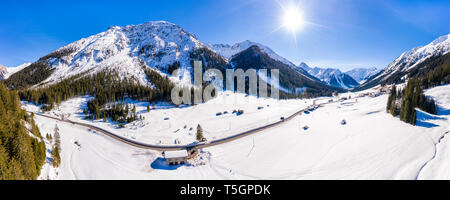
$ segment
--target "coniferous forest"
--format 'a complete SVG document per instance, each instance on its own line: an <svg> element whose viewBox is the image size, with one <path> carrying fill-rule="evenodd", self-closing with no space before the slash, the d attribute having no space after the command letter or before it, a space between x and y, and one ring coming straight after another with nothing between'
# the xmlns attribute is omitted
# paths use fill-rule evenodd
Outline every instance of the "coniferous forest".
<svg viewBox="0 0 450 200"><path fill-rule="evenodd" d="M126 119L128 116L128 111L122 110L121 112L115 112L111 109L106 109L112 107L119 107L107 105L109 103L123 102L127 98L151 102L164 101L169 101L170 97L171 91L174 86L169 79L150 69L144 69L147 77L155 87L151 87L146 85L140 84L133 78L122 78L116 70L107 70L92 74L87 75L83 74L69 78L55 84L34 89L25 89L19 91L19 97L23 100L35 103L37 105L42 105L42 110L49 111L62 102L75 97L89 95L95 97L87 103L87 109L84 113L88 114L90 119L98 119L107 118L116 121L123 118ZM114 116L119 113L123 116ZM128 118L127 122L133 121Z"/></svg>
<svg viewBox="0 0 450 200"><path fill-rule="evenodd" d="M21 109L21 105L18 94L13 91L9 91L6 86L0 83L0 180L30 180L35 179L40 175L41 168L45 161L46 156L45 155L46 151L44 143L40 132L34 121L33 116L28 115L25 111Z"/></svg>
<svg viewBox="0 0 450 200"><path fill-rule="evenodd" d="M424 95L420 80L415 78L411 78L408 82L404 90L398 91L395 85L392 87L390 95L388 99L386 110L394 116L400 115L400 120L411 124L416 126L417 114L415 108L418 108L422 110L431 114L437 114L438 110L437 106L433 98Z"/></svg>
<svg viewBox="0 0 450 200"><path fill-rule="evenodd" d="M145 101L151 103L155 103L161 101L171 102L171 91L175 86L168 78L142 64L143 69L149 82L151 82L152 87L146 84L141 84L134 77L128 78L121 76L117 70L112 69L90 74L80 74L64 80L55 84L32 89L27 89L19 90L20 99L40 105L43 111L48 111L65 101L75 97L89 95L95 97L87 102L87 107L83 112L87 115L87 119L97 120L102 119L105 121L110 120L118 122L120 127L139 118L136 114L135 108L124 103L125 99L129 98L134 100ZM192 88L190 88L193 94L196 91Z"/></svg>
<svg viewBox="0 0 450 200"><path fill-rule="evenodd" d="M416 112L415 108L418 108L426 112L433 114L437 114L438 108L433 98L423 95L423 90L441 85L450 83L450 54L431 58L418 65L411 73L414 76L408 80L406 88L401 91L397 91L397 89L394 85L388 100L386 110L394 116L400 115L401 120L414 125L416 124Z"/></svg>

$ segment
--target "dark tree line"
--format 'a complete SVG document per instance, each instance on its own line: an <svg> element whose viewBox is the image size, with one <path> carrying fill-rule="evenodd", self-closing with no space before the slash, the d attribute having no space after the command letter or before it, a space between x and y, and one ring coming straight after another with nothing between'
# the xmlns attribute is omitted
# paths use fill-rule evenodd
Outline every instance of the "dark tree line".
<svg viewBox="0 0 450 200"><path fill-rule="evenodd" d="M38 128L35 123L33 117L28 115L25 111L21 109L21 104L17 92L9 91L4 84L0 84L0 180L28 180L35 179L40 175L41 168L45 161L46 156L45 155L46 151L44 142ZM30 124L31 130L28 130L24 123ZM32 137L28 132L32 132Z"/></svg>
<svg viewBox="0 0 450 200"><path fill-rule="evenodd" d="M388 100L386 109L394 116L400 115L401 120L414 125L416 124L416 112L415 108L418 108L426 112L433 114L437 114L438 108L434 100L430 97L428 97L423 94L423 90L441 85L450 83L450 54L447 54L439 56L433 57L417 65L414 69L409 72L410 76L415 77L409 79L406 87L403 91L395 92L395 90L391 90L391 94Z"/></svg>
<svg viewBox="0 0 450 200"><path fill-rule="evenodd" d="M144 69L147 77L154 87L140 84L133 78L128 78L120 77L118 72L114 70L107 70L93 74L88 75L82 74L63 80L53 85L32 89L23 90L19 91L20 99L32 102L38 105L42 105L42 110L47 111L52 109L57 105L66 100L79 96L90 95L95 97L87 103L87 113L94 119L100 119L106 117L116 120L119 119L114 117L117 112L113 109L105 109L107 104L113 102L122 102L127 98L151 102L164 101L170 101L170 97L171 91L174 85L169 79L150 69Z"/></svg>
<svg viewBox="0 0 450 200"><path fill-rule="evenodd" d="M402 91L397 91L395 84L392 88L390 96L389 96L386 109L390 113L394 116L400 115L400 119L405 122L415 125L417 120L417 114L415 109L418 108L426 112L433 114L437 114L438 109L436 104L433 98L424 95L423 90L420 84L420 80L415 78L411 78L408 82L406 86Z"/></svg>
<svg viewBox="0 0 450 200"><path fill-rule="evenodd" d="M420 81L420 85L425 89L441 85L450 83L450 53L449 53L445 55L436 59L432 60L434 62L427 62L419 64L421 65L430 65L435 66L432 70L417 72L417 77L418 77Z"/></svg>
<svg viewBox="0 0 450 200"><path fill-rule="evenodd" d="M76 51L76 48L72 47L65 47L67 48L62 48L55 51L41 58L37 61L33 63L29 66L18 72L13 74L12 76L5 81L6 86L11 89L17 90L21 90L35 85L40 83L45 80L53 73L53 69L49 66L48 60L53 58L57 59L61 59L65 56L67 56Z"/></svg>
<svg viewBox="0 0 450 200"><path fill-rule="evenodd" d="M40 83L49 77L53 71L50 67L46 61L38 61L34 63L33 63L29 66L18 72L11 75L8 79L4 81L7 86L11 89L18 90L24 89Z"/></svg>

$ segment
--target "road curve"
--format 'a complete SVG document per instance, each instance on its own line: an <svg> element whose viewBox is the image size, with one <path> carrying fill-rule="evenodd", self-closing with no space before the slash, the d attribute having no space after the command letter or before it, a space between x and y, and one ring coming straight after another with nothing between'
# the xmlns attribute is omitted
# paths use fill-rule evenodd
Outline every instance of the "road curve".
<svg viewBox="0 0 450 200"><path fill-rule="evenodd" d="M218 145L233 141L237 139L245 137L273 127L279 126L285 122L289 121L299 114L315 106L315 100L313 105L299 111L282 120L266 125L253 129L234 135L219 139L211 141L207 143L202 143L183 145L157 145L147 144L135 141L115 134L109 131L92 125L79 122L75 122L70 120L58 118L42 114L26 111L35 115L55 120L80 126L94 130L112 138L116 140L138 148L155 150L158 151L185 150L184 149L190 150L193 149L199 149Z"/></svg>

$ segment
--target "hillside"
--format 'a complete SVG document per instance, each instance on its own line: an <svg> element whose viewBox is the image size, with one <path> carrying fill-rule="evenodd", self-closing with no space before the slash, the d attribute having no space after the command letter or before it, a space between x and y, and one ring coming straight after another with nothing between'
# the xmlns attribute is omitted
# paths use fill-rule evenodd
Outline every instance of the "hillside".
<svg viewBox="0 0 450 200"><path fill-rule="evenodd" d="M156 80L167 79L174 84L180 84L188 87L192 86L193 60L203 60L203 69L215 68L224 73L227 68L233 68L229 62L237 62L236 54L240 54L254 45L260 47L260 53L265 55L265 64L270 61L270 66L252 66L255 70L269 68L281 68L281 81L288 90L284 91L288 97L292 91L305 90L313 95L328 95L335 91L343 91L336 88L326 86L303 71L297 70L293 64L275 53L269 48L259 44L248 41L231 46L204 45L192 34L185 31L179 26L168 22L159 21L135 25L131 25L123 27L113 26L104 32L85 38L62 47L15 73L11 74L5 82L10 89L22 90L29 89L38 90L37 94L24 93L20 96L32 102L51 105L79 95L101 95L94 92L99 90L92 88L87 90L85 86L54 90L62 87L61 82L73 84L81 78L101 76L104 72L114 72L116 83L125 82L132 84L139 88L148 87L143 91L156 90L165 92L155 92L151 101L167 99L167 89L162 89L160 84L148 76L150 71ZM122 99L123 95L118 95L114 98L108 97L102 98L108 100L97 102L101 105L113 100ZM260 62L259 58L253 57L247 57L254 60L246 64ZM180 71L179 77L170 76L176 70ZM133 92L127 96L142 96ZM249 67L239 65L245 69ZM47 91L50 87L54 91ZM227 58L223 56L232 56Z"/></svg>
<svg viewBox="0 0 450 200"><path fill-rule="evenodd" d="M335 91L343 91L345 90L335 87L329 86L309 77L292 67L280 61L274 59L262 51L258 46L255 45L233 56L231 60L232 66L236 68L241 68L245 70L251 67L255 69L279 69L280 74L279 75L280 83L279 90L288 93L298 93L302 94L305 93L310 96L323 96L321 95L329 96Z"/></svg>
<svg viewBox="0 0 450 200"><path fill-rule="evenodd" d="M355 89L356 90L362 90L370 88L379 85L404 83L407 79L412 77L416 77L423 72L432 70L438 66L439 61L435 62L437 60L446 60L446 56L450 51L450 34L448 34L438 38L425 46L419 47L414 48L404 53L396 59L388 66L385 69L375 76L374 76L369 80Z"/></svg>
<svg viewBox="0 0 450 200"><path fill-rule="evenodd" d="M0 180L29 180L36 179L40 174L41 168L46 160L46 150L44 142L38 127L35 124L33 117L21 109L21 103L16 92L11 92L2 84L0 84L0 167Z"/></svg>

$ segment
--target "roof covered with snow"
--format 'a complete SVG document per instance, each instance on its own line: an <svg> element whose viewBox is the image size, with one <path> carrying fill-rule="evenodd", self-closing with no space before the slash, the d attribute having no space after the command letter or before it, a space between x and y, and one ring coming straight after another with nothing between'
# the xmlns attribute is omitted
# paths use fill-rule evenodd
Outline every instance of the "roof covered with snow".
<svg viewBox="0 0 450 200"><path fill-rule="evenodd" d="M180 150L178 151L166 151L164 152L164 156L166 159L171 158L180 158L187 157L188 155L187 151L185 150Z"/></svg>

